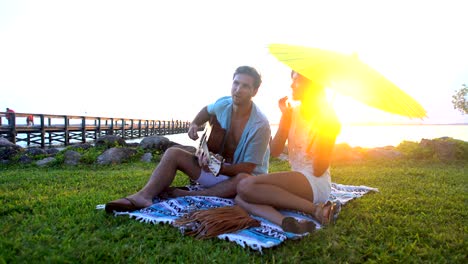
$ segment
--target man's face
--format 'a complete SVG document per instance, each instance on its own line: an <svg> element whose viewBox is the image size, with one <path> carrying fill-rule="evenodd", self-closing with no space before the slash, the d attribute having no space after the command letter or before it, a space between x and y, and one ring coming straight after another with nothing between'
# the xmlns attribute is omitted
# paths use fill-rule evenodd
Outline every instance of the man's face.
<svg viewBox="0 0 468 264"><path fill-rule="evenodd" d="M254 78L248 75L244 74L238 74L234 77L232 85L231 92L231 93L234 104L240 105L245 104L250 102L252 97L255 96L258 90L254 88Z"/></svg>

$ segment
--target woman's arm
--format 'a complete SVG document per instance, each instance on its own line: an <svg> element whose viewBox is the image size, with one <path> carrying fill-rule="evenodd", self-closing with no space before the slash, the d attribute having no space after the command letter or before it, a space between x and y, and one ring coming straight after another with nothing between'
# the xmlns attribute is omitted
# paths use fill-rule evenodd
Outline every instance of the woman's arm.
<svg viewBox="0 0 468 264"><path fill-rule="evenodd" d="M334 149L335 142L335 138L329 137L327 137L323 139L316 142L313 164L314 171L314 175L318 177L322 175L329 167L331 163L332 154Z"/></svg>
<svg viewBox="0 0 468 264"><path fill-rule="evenodd" d="M280 109L282 113L279 126L277 131L274 137L270 143L270 156L275 157L279 156L283 151L286 141L288 137L292 114L292 108L287 102L288 97L284 97L279 100L278 104Z"/></svg>
<svg viewBox="0 0 468 264"><path fill-rule="evenodd" d="M277 157L283 152L286 140L287 140L289 131L290 123L291 122L290 117L286 117L283 115L280 121L280 123L277 131L274 137L270 143L270 156L275 157Z"/></svg>
<svg viewBox="0 0 468 264"><path fill-rule="evenodd" d="M341 126L335 115L329 116L325 122L321 124L315 142L313 142L314 170L314 175L318 177L322 175L329 167L331 163L333 151L335 146L335 142L338 135L341 129Z"/></svg>

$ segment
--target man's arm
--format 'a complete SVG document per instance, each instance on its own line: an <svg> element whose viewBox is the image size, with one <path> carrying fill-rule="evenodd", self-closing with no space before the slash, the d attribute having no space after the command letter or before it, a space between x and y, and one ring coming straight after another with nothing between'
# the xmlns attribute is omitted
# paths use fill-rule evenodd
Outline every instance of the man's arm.
<svg viewBox="0 0 468 264"><path fill-rule="evenodd" d="M205 105L196 116L192 122L189 128L188 133L189 137L193 140L197 140L198 138L198 133L199 127L208 121L210 116L208 112L207 108Z"/></svg>
<svg viewBox="0 0 468 264"><path fill-rule="evenodd" d="M235 176L240 173L246 173L251 174L255 168L257 164L246 162L242 162L244 163L233 164L231 165L227 164L223 164L220 171L220 174L232 177Z"/></svg>

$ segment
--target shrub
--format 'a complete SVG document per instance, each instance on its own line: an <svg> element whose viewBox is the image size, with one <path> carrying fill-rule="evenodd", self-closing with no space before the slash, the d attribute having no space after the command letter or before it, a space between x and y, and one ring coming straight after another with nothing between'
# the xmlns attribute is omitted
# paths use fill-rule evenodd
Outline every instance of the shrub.
<svg viewBox="0 0 468 264"><path fill-rule="evenodd" d="M86 164L94 164L96 161L98 157L98 156L102 154L104 150L104 148L95 147L82 151L77 151L82 154L81 159L80 157L80 162Z"/></svg>
<svg viewBox="0 0 468 264"><path fill-rule="evenodd" d="M396 150L400 151L403 155L405 158L416 159L433 159L435 154L435 150L429 147L424 147L419 144L420 143L409 141L402 141L396 148Z"/></svg>
<svg viewBox="0 0 468 264"><path fill-rule="evenodd" d="M441 141L452 142L455 146L455 159L458 160L468 160L468 142L456 139L450 138L437 138L439 139L434 139L434 141Z"/></svg>

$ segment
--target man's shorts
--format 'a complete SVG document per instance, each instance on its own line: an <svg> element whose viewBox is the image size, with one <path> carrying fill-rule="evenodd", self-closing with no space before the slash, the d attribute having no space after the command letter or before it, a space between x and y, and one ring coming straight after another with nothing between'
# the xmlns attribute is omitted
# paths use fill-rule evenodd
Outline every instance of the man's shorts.
<svg viewBox="0 0 468 264"><path fill-rule="evenodd" d="M195 181L204 187L206 187L208 188L217 184L223 181L227 180L232 177L224 175L221 174L216 177L210 172L204 171L202 168L201 171L199 178Z"/></svg>

